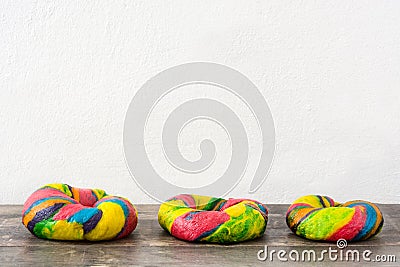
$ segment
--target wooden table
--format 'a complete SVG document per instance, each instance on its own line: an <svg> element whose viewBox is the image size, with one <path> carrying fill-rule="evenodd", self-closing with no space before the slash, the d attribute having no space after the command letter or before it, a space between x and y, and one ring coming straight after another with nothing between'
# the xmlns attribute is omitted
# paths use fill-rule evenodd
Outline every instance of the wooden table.
<svg viewBox="0 0 400 267"><path fill-rule="evenodd" d="M281 265L290 267L295 263L287 257L292 250L298 251L300 256L305 252L305 260L299 264L316 266L327 265L343 266L354 265L364 266L368 264L362 259L362 253L366 250L371 250L370 259L375 259L375 255L395 255L397 262L376 263L378 262L367 263L371 266L400 266L400 205L379 205L384 214L385 222L382 232L371 240L349 244L347 248L343 250L343 256L347 250L358 250L360 254L360 262L349 262L337 260L332 262L326 254L324 262L308 262L308 250L315 250L318 259L322 250L336 249L338 257L341 250L337 248L336 244L308 241L293 235L286 225L285 220L285 212L289 205L269 205L270 212L268 226L265 235L260 239L233 245L225 245L190 243L178 240L166 233L159 225L157 221L158 205L137 205L139 213L139 224L133 234L127 238L120 240L108 242L67 242L42 240L33 236L21 223L21 206L0 206L0 266L19 265L42 266L112 265L149 266L273 266ZM257 257L257 253L265 248L267 245L269 253L273 250L285 250L288 262L279 261L275 252L272 262L269 257L264 261L260 261ZM266 256L262 252L261 257ZM295 257L295 253L291 255Z"/></svg>

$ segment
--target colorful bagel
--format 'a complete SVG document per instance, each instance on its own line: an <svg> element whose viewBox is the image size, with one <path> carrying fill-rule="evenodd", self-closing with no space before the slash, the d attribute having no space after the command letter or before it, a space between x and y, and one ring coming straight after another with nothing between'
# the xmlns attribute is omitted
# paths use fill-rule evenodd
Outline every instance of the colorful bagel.
<svg viewBox="0 0 400 267"><path fill-rule="evenodd" d="M26 201L23 208L22 218L22 222L32 234L40 238L59 240L88 240L93 241L117 239L127 236L136 228L137 222L137 212L135 208L127 199L120 197L107 195L103 190L97 189L86 189L74 188L66 184L48 184L34 192Z"/></svg>
<svg viewBox="0 0 400 267"><path fill-rule="evenodd" d="M348 241L352 241L365 240L374 236L380 232L384 222L382 214L378 207L372 203L360 200L350 201L343 204L335 202L332 198L326 196L312 195L304 196L296 200L289 208L286 214L286 220L287 224L294 234L305 238L313 240L336 241L340 239L344 239Z"/></svg>
<svg viewBox="0 0 400 267"><path fill-rule="evenodd" d="M160 206L158 217L159 223L164 229L177 238L188 241L200 241L216 243L230 243L239 242L256 238L262 236L266 228L268 217L268 211L265 205L253 200L243 199L232 199L226 200L218 198L203 196L182 194L169 199Z"/></svg>

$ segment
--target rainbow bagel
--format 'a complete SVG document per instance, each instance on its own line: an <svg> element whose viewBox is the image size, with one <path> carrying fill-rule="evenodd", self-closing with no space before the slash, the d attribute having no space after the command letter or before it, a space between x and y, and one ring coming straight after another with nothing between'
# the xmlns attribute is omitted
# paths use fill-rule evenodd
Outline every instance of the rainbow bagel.
<svg viewBox="0 0 400 267"><path fill-rule="evenodd" d="M382 214L378 207L372 203L360 200L350 201L343 204L335 202L332 198L326 196L312 195L307 195L299 198L290 206L286 214L286 220L287 224L293 233L304 238L314 240L336 241L340 239L344 239L348 241L352 241L365 240L378 234L382 227L384 222Z"/></svg>
<svg viewBox="0 0 400 267"><path fill-rule="evenodd" d="M107 195L104 190L96 189L86 189L74 188L66 184L48 184L35 191L26 201L23 208L22 217L22 222L32 234L40 238L59 240L88 240L93 241L117 239L127 236L134 230L137 224L137 212L135 208L127 199L120 197Z"/></svg>
<svg viewBox="0 0 400 267"><path fill-rule="evenodd" d="M158 213L158 220L161 227L177 238L188 241L200 241L216 243L230 243L239 242L256 238L262 236L266 228L268 217L268 211L265 205L253 200L243 199L225 199L203 196L182 194L174 197L168 200L161 205Z"/></svg>

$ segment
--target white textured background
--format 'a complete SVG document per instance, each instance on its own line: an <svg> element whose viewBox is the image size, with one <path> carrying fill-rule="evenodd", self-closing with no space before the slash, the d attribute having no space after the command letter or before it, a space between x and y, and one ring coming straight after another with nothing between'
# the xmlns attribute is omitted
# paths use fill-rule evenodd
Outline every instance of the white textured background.
<svg viewBox="0 0 400 267"><path fill-rule="evenodd" d="M151 77L168 67L192 61L209 61L228 65L248 76L259 88L269 104L275 121L277 144L274 162L269 177L255 195L246 194L257 163L257 144L252 146L249 169L241 182L228 196L249 197L271 203L291 202L300 195L314 193L327 194L339 201L356 198L389 203L400 203L400 1L394 1L230 1L80 1L0 1L0 203L22 203L32 191L46 183L58 181L81 187L97 187L129 198L135 203L149 203L154 202L141 191L130 176L124 160L122 141L123 122L127 108L136 91ZM196 158L197 149L191 152L190 143L181 149L188 158ZM225 137L215 128L216 141L223 149ZM220 163L223 167L230 152L222 149ZM233 99L226 97L227 105L240 110ZM249 136L257 141L257 135L249 125ZM197 131L202 125L194 125L186 131ZM156 118L153 123L163 125Z"/></svg>

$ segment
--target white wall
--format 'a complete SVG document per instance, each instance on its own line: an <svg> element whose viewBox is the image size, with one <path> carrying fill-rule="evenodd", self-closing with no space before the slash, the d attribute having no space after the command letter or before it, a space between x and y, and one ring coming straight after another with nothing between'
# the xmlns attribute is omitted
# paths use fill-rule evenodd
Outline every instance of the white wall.
<svg viewBox="0 0 400 267"><path fill-rule="evenodd" d="M22 203L32 191L44 184L58 181L81 187L97 187L129 198L135 203L153 203L152 199L141 191L130 176L124 160L122 136L125 113L135 92L151 77L168 67L192 61L209 61L228 65L248 76L263 93L271 109L275 121L277 145L274 162L268 179L254 195L247 192L257 157L257 144L252 147L249 169L241 182L231 193L230 197L249 197L271 203L287 203L304 194L319 193L329 195L340 201L357 198L386 203L400 203L400 1L217 1L51 1L0 1L0 203ZM196 158L198 151L188 149L185 156ZM257 140L257 135L250 126L248 135ZM217 143L224 140L216 128ZM226 100L232 106L234 100Z"/></svg>

